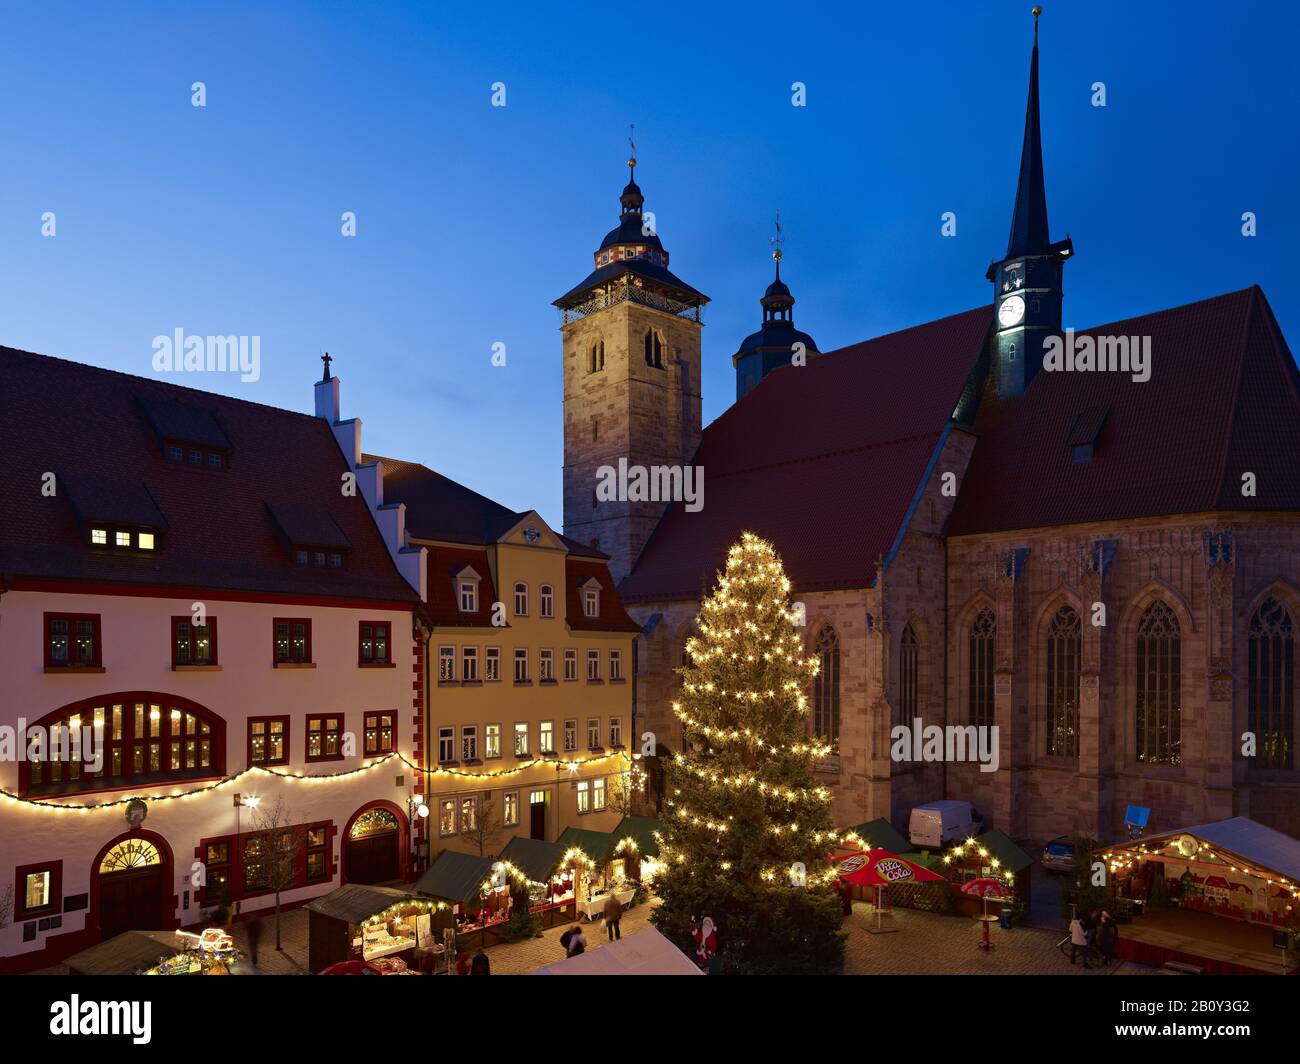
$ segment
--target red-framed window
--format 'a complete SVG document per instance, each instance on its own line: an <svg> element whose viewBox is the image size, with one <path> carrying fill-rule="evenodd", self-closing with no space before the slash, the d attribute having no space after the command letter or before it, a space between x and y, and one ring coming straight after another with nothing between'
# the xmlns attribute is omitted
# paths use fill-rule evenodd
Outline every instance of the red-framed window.
<svg viewBox="0 0 1300 1064"><path fill-rule="evenodd" d="M97 668L102 666L100 614L45 613L44 618L44 644L45 666L49 668Z"/></svg>
<svg viewBox="0 0 1300 1064"><path fill-rule="evenodd" d="M205 881L199 905L216 905L273 893L275 889L276 857L269 832L253 830L237 834L202 839L195 851L196 858L204 862ZM329 880L333 877L332 842L336 830L331 820L287 826L279 830L281 862L279 870L286 873L278 887L281 891Z"/></svg>
<svg viewBox="0 0 1300 1064"><path fill-rule="evenodd" d="M28 756L19 766L20 789L26 794L42 796L219 777L225 773L225 721L194 702L154 692L128 692L86 699L55 711L28 726L29 737L39 736L40 747L34 752L29 741Z"/></svg>
<svg viewBox="0 0 1300 1064"><path fill-rule="evenodd" d="M312 662L312 621L306 618L274 618L273 623L273 659L276 664L286 664L290 663L303 664Z"/></svg>
<svg viewBox="0 0 1300 1064"><path fill-rule="evenodd" d="M208 617L203 625L194 625L192 616L172 617L172 667L195 665L218 665L217 640L217 622L215 617Z"/></svg>
<svg viewBox="0 0 1300 1064"><path fill-rule="evenodd" d="M16 922L62 912L62 860L16 866L13 903L13 915Z"/></svg>
<svg viewBox="0 0 1300 1064"><path fill-rule="evenodd" d="M361 621L359 625L359 665L387 665L391 663L391 621Z"/></svg>
<svg viewBox="0 0 1300 1064"><path fill-rule="evenodd" d="M268 766L289 764L290 717L286 716L248 718L247 748L248 764Z"/></svg>
<svg viewBox="0 0 1300 1064"><path fill-rule="evenodd" d="M305 757L308 762L333 761L343 759L342 747L344 724L343 714L321 714L307 716L306 747Z"/></svg>
<svg viewBox="0 0 1300 1064"><path fill-rule="evenodd" d="M380 756L394 752L397 746L397 729L396 714L391 712L364 713L363 726L364 756Z"/></svg>

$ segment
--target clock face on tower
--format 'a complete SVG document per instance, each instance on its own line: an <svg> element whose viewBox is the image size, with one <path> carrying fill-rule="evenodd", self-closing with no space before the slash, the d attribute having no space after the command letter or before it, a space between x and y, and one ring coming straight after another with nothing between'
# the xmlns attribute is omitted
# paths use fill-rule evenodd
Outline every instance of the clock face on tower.
<svg viewBox="0 0 1300 1064"><path fill-rule="evenodd" d="M1009 328L1017 325L1023 320L1025 312L1025 302L1023 297L1019 295L1012 295L1002 301L998 309L998 320L1001 328Z"/></svg>

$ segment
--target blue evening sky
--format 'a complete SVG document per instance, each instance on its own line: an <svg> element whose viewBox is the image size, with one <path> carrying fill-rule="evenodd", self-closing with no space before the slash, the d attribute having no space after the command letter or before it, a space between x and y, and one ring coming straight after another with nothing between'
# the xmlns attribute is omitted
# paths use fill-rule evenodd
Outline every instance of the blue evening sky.
<svg viewBox="0 0 1300 1064"><path fill-rule="evenodd" d="M1029 1L888 3L633 5L326 3L49 3L4 7L0 57L0 343L149 376L153 336L174 332L261 336L261 381L193 374L177 382L307 411L322 350L336 355L345 415L364 419L366 449L422 461L516 509L537 508L559 527L562 447L559 315L549 303L588 273L593 250L617 217L629 122L636 122L640 181L677 274L707 294L703 386L706 423L733 401L732 352L760 320L757 299L770 277L771 216L780 207L787 237L783 272L798 300L794 319L827 350L990 301L984 268L1005 249L1022 133L1032 27ZM1299 245L1300 112L1294 87L1297 10L1287 3L1047 2L1042 22L1042 126L1053 237L1073 235L1078 257L1066 270L1066 323L1080 328L1261 283L1294 346L1300 337L1300 279L1288 263ZM340 236L341 212L356 211L358 237ZM942 212L957 213L958 236L940 237ZM1259 236L1241 236L1242 212L1257 212ZM206 82L207 108L191 107L191 82ZM792 82L807 84L807 107L791 107ZM492 83L506 83L507 107L491 107ZM1107 107L1091 106L1093 82L1106 83ZM506 343L507 368L489 364L495 342ZM57 215L57 237L40 235L45 211Z"/></svg>

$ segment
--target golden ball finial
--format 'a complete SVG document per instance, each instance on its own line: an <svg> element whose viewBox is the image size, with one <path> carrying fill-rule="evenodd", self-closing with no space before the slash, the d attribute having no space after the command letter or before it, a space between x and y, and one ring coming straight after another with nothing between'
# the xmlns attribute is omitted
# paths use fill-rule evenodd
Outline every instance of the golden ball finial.
<svg viewBox="0 0 1300 1064"><path fill-rule="evenodd" d="M1044 9L1040 6L1035 6L1032 10L1032 15L1037 19L1041 14Z"/></svg>
<svg viewBox="0 0 1300 1064"><path fill-rule="evenodd" d="M782 258L782 250L778 247L773 250L773 259L779 262Z"/></svg>
<svg viewBox="0 0 1300 1064"><path fill-rule="evenodd" d="M636 160L634 156L631 156L628 161L628 165L630 169L634 169L636 165Z"/></svg>

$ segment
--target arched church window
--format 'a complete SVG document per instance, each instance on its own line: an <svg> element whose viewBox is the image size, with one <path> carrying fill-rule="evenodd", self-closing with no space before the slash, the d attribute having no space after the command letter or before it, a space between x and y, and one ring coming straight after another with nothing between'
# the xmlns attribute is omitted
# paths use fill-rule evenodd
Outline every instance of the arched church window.
<svg viewBox="0 0 1300 1064"><path fill-rule="evenodd" d="M833 745L838 743L840 723L840 655L838 635L832 626L824 625L818 633L813 649L820 662L820 670L814 681L813 704L813 727L817 737Z"/></svg>
<svg viewBox="0 0 1300 1064"><path fill-rule="evenodd" d="M1248 728L1257 738L1256 765L1262 768L1289 769L1295 765L1294 751L1295 697L1296 684L1294 622L1286 606L1270 595L1259 607L1250 621L1248 663Z"/></svg>
<svg viewBox="0 0 1300 1064"><path fill-rule="evenodd" d="M1057 610L1048 628L1046 646L1045 706L1046 710L1046 753L1050 756L1078 758L1079 698L1079 669L1081 646L1081 621L1077 611L1067 605Z"/></svg>
<svg viewBox="0 0 1300 1064"><path fill-rule="evenodd" d="M647 329L644 340L644 350L646 364L655 368L663 368L662 354L663 348L663 341L661 336L655 329Z"/></svg>
<svg viewBox="0 0 1300 1064"><path fill-rule="evenodd" d="M994 658L996 645L997 625L996 618L992 610L986 607L979 611L972 625L969 637L968 715L970 724L980 727L990 727L995 721L994 693Z"/></svg>
<svg viewBox="0 0 1300 1064"><path fill-rule="evenodd" d="M1181 761L1181 636L1179 622L1171 607L1163 601L1155 601L1144 611L1138 625L1136 641L1136 709L1135 718L1137 759L1142 762L1175 765Z"/></svg>
<svg viewBox="0 0 1300 1064"><path fill-rule="evenodd" d="M919 642L910 621L904 628L900 642L900 666L899 675L898 722L910 727L919 714L918 680L919 676Z"/></svg>

